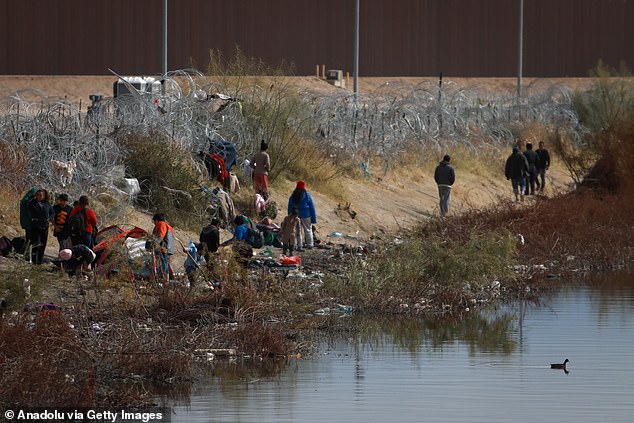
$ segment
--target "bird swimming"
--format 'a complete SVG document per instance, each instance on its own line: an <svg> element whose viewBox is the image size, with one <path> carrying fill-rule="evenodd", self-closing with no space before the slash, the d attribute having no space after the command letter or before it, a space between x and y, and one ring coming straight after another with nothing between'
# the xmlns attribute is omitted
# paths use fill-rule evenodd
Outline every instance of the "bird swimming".
<svg viewBox="0 0 634 423"><path fill-rule="evenodd" d="M563 363L559 363L551 364L551 369L562 369L566 370L567 363L570 361L567 359L565 359Z"/></svg>

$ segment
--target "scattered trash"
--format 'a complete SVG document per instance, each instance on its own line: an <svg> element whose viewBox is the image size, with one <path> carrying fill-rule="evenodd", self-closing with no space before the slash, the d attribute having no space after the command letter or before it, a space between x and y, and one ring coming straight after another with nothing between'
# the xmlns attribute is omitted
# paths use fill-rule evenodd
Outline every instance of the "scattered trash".
<svg viewBox="0 0 634 423"><path fill-rule="evenodd" d="M351 306L339 304L336 305L338 311L348 314L351 314L353 310L353 307Z"/></svg>
<svg viewBox="0 0 634 423"><path fill-rule="evenodd" d="M335 232L337 231L330 233L330 236L335 237L340 237L344 236L344 234L340 232Z"/></svg>
<svg viewBox="0 0 634 423"><path fill-rule="evenodd" d="M26 298L30 298L31 296L31 286L28 278L25 278L23 282L23 287L25 291L26 295Z"/></svg>
<svg viewBox="0 0 634 423"><path fill-rule="evenodd" d="M103 327L98 323L92 323L90 326L91 330L95 331L96 332L101 332L103 331Z"/></svg>
<svg viewBox="0 0 634 423"><path fill-rule="evenodd" d="M313 312L314 315L329 315L330 313L330 309L329 307L325 307L314 311Z"/></svg>
<svg viewBox="0 0 634 423"><path fill-rule="evenodd" d="M24 311L29 311L27 312L36 311L40 311L53 310L57 311L61 310L61 307L56 305L52 303L27 303L24 307Z"/></svg>
<svg viewBox="0 0 634 423"><path fill-rule="evenodd" d="M301 257L297 256L289 256L281 255L280 258L280 263L286 265L294 264L296 265L300 265L301 263Z"/></svg>
<svg viewBox="0 0 634 423"><path fill-rule="evenodd" d="M521 234L517 234L518 240L521 246L525 245L525 239L523 235Z"/></svg>

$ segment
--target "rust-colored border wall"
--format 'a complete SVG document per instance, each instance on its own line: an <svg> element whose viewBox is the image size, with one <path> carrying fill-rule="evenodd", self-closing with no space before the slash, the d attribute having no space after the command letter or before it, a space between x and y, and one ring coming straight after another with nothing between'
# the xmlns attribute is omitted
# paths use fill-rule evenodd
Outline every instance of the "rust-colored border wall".
<svg viewBox="0 0 634 423"><path fill-rule="evenodd" d="M107 74L109 67L122 74L160 74L162 58L162 0L1 0L0 5L0 74L68 75ZM360 76L430 76L442 72L446 75L490 77L514 76L517 72L517 52L519 0L361 0ZM211 47L231 56L236 44L248 56L258 57L274 66L283 61L294 63L296 75L314 74L316 64L325 64L327 68L353 72L354 0L168 0L168 66L170 70L193 66L204 71ZM524 75L534 77L586 76L600 58L613 67L622 61L634 67L634 0L524 0Z"/></svg>

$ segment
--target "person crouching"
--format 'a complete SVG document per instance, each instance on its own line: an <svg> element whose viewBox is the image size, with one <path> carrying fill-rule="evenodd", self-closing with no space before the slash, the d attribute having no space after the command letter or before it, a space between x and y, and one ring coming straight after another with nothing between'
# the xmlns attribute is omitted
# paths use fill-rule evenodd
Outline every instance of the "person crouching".
<svg viewBox="0 0 634 423"><path fill-rule="evenodd" d="M83 244L79 244L70 248L61 250L59 253L59 258L63 261L62 266L65 269L71 274L78 276L90 269L90 265L95 261L96 255L90 248Z"/></svg>

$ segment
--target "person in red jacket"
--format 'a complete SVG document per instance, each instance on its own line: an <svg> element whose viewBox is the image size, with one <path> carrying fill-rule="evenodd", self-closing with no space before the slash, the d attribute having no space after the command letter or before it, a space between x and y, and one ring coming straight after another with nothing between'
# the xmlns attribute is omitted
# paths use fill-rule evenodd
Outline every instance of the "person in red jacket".
<svg viewBox="0 0 634 423"><path fill-rule="evenodd" d="M82 244L92 249L95 243L95 238L98 223L97 218L93 210L89 208L89 198L83 194L79 199L77 206L75 206L68 216L68 221L71 222L75 214L79 213L83 213L84 229L81 234L75 234L71 232L71 236L72 246Z"/></svg>

